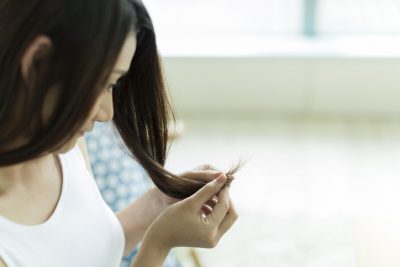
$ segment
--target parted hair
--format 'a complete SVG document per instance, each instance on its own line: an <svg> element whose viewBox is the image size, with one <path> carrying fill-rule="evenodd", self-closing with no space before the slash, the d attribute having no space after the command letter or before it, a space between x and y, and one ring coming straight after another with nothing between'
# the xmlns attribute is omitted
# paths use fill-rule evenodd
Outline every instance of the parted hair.
<svg viewBox="0 0 400 267"><path fill-rule="evenodd" d="M163 192L172 197L182 199L192 195L207 182L196 181L171 173L164 168L168 149L168 124L174 121L175 117L168 98L152 21L143 3L138 0L0 0L0 166L12 165L26 161L56 150L71 138L79 130L104 87L118 56L124 42L130 33L135 33L137 38L137 48L129 69L117 82L113 90L114 117L113 124L123 146L132 158L141 164L157 187ZM52 46L45 58L33 63L39 75L29 87L22 77L20 63L24 52L37 35L46 35L52 40ZM46 104L44 100L51 90L58 90L60 97L48 122L42 122L42 110ZM29 141L19 147L7 148L16 138L29 136ZM228 184L232 181L234 172L239 169L240 164L228 172Z"/></svg>

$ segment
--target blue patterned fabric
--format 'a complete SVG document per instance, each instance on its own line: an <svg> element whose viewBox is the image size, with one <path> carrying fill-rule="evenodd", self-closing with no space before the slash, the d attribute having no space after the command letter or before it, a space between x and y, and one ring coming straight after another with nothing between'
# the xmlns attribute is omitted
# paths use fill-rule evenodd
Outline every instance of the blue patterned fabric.
<svg viewBox="0 0 400 267"><path fill-rule="evenodd" d="M122 151L118 145L117 140L112 130L111 123L96 123L94 128L91 132L86 134L85 137L91 165L96 182L104 199L113 211L118 211L129 205L132 201L138 198L150 188L151 182L143 168ZM178 267L180 266L174 254L170 253L165 263L164 267ZM124 257L120 267L129 267L133 259L137 252L137 247L128 257Z"/></svg>

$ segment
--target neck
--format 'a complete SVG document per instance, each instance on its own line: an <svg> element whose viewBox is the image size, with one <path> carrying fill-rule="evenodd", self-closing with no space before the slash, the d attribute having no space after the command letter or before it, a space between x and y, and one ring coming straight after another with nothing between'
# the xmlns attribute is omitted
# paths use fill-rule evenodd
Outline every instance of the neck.
<svg viewBox="0 0 400 267"><path fill-rule="evenodd" d="M53 169L55 162L55 154L47 154L47 155L31 160L27 161L17 164L5 167L0 167L0 194L9 191L13 188L19 186L28 186L34 183L41 177L47 176Z"/></svg>

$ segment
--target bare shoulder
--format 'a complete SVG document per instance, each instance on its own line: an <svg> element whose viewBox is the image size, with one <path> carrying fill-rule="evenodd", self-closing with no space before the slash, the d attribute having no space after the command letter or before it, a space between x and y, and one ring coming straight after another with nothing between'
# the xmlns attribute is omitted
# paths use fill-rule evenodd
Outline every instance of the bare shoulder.
<svg viewBox="0 0 400 267"><path fill-rule="evenodd" d="M89 158L89 156L86 144L85 138L83 136L79 138L78 137L77 142L79 147L85 159L86 166L87 168L93 176L93 174ZM2 267L1 264L0 267Z"/></svg>

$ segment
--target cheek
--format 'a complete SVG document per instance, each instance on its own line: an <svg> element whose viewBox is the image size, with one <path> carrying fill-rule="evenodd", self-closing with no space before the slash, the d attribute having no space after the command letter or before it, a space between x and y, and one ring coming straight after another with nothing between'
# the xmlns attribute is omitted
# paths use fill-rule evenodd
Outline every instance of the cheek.
<svg viewBox="0 0 400 267"><path fill-rule="evenodd" d="M56 151L56 153L60 153L62 154L67 152L71 150L77 143L78 138L81 137L78 133L75 135L61 147Z"/></svg>
<svg viewBox="0 0 400 267"><path fill-rule="evenodd" d="M95 103L91 109L88 117L86 121L87 124L88 122L89 121L94 121L94 119L99 111L101 106L102 100L104 98L104 94L106 93L102 93L97 99Z"/></svg>
<svg viewBox="0 0 400 267"><path fill-rule="evenodd" d="M93 127L93 122L100 107L101 103L101 97L99 97L96 101L89 114L87 118L81 128L82 129L88 129ZM72 149L76 144L79 137L85 138L84 137L78 133L75 133L73 137L58 150L57 153L65 153Z"/></svg>
<svg viewBox="0 0 400 267"><path fill-rule="evenodd" d="M46 125L54 111L56 107L57 101L58 103L60 93L58 89L59 88L55 86L51 88L45 97L44 103L45 103L42 109L42 113L41 114L44 124Z"/></svg>

